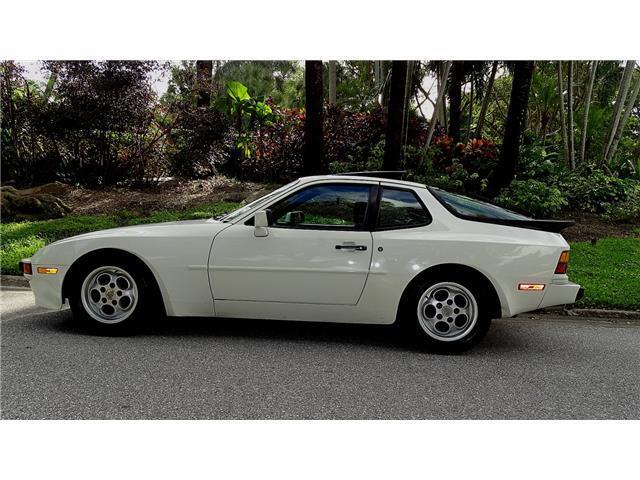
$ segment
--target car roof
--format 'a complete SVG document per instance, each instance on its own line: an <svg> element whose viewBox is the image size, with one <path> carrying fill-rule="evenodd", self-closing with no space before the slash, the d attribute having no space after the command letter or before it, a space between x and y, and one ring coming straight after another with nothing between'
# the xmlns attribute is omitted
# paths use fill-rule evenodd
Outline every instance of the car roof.
<svg viewBox="0 0 640 480"><path fill-rule="evenodd" d="M302 177L299 179L303 183L308 183L318 181L342 181L344 180L349 181L362 182L362 181L391 184L415 188L420 188L424 189L427 188L425 184L414 182L392 179L383 178L371 176L349 175L344 175L322 175Z"/></svg>

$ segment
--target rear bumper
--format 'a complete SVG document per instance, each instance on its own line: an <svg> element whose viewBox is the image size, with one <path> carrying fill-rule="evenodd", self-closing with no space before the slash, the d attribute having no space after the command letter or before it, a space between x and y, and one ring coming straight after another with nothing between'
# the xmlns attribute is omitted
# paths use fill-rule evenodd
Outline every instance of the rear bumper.
<svg viewBox="0 0 640 480"><path fill-rule="evenodd" d="M539 306L541 308L574 303L584 296L584 288L577 284L568 282L561 284L550 284L546 287L544 296Z"/></svg>

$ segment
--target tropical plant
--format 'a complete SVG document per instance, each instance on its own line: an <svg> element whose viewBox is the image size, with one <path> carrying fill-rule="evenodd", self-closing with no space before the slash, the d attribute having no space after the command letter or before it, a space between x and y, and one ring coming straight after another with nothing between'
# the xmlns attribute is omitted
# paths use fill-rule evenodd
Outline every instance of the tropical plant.
<svg viewBox="0 0 640 480"><path fill-rule="evenodd" d="M259 128L273 120L273 112L270 106L266 103L262 97L255 98L251 97L246 86L236 81L229 81L226 85L226 96L219 101L218 105L221 110L230 115L234 122L238 134L236 145L241 158L248 158L252 152L252 146L250 131L254 128Z"/></svg>

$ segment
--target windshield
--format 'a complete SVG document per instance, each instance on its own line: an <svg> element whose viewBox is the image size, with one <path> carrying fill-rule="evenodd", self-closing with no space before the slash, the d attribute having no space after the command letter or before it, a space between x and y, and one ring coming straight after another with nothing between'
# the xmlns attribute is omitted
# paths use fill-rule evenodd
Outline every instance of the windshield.
<svg viewBox="0 0 640 480"><path fill-rule="evenodd" d="M272 192L253 201L242 207L219 218L222 222L230 222L242 216L247 213L260 204L274 198L283 192L287 190L300 181L296 180L277 189Z"/></svg>
<svg viewBox="0 0 640 480"><path fill-rule="evenodd" d="M519 220L531 220L528 217L492 204L474 199L461 195L447 192L431 186L429 189L444 206L458 215L486 219Z"/></svg>

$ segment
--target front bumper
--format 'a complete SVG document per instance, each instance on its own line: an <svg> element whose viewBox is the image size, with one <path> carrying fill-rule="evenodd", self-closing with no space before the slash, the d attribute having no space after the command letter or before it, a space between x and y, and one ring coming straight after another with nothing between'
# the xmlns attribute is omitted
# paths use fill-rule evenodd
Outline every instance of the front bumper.
<svg viewBox="0 0 640 480"><path fill-rule="evenodd" d="M539 308L570 304L574 303L584 296L584 288L577 284L569 282L558 284L551 283L546 287L544 296L539 306Z"/></svg>
<svg viewBox="0 0 640 480"><path fill-rule="evenodd" d="M63 307L62 292L62 284L69 267L58 265L40 265L32 264L31 259L24 259L20 263L20 269L24 272L24 264L27 263L31 264L31 274L24 273L25 278L29 281L32 290L34 294L36 305L51 310L59 310ZM52 274L44 274L38 273L38 268L43 266L48 267L55 267L58 273Z"/></svg>

